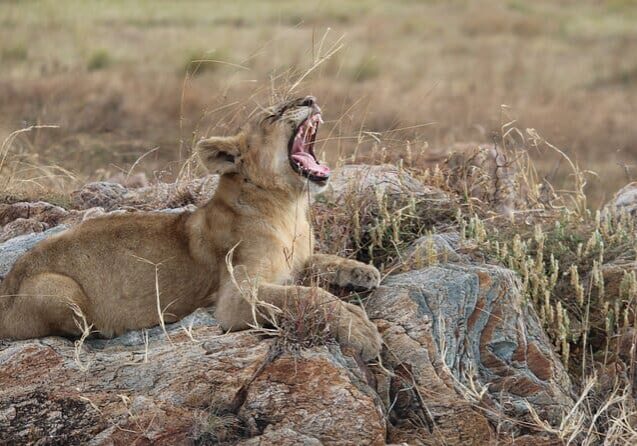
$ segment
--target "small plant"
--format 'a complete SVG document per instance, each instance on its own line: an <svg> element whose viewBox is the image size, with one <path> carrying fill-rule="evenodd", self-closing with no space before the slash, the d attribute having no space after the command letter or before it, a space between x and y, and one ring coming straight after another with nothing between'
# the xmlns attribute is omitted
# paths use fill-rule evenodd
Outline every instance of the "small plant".
<svg viewBox="0 0 637 446"><path fill-rule="evenodd" d="M245 427L239 418L221 402L213 401L202 415L196 419L193 435L194 444L198 446L203 446L221 444L238 440L243 436Z"/></svg>
<svg viewBox="0 0 637 446"><path fill-rule="evenodd" d="M91 53L88 59L87 64L87 70L92 71L103 70L111 65L113 61L111 56L107 49L98 49Z"/></svg>
<svg viewBox="0 0 637 446"><path fill-rule="evenodd" d="M381 65L377 59L377 58L368 55L361 58L355 66L351 70L351 75L352 79L358 82L363 82L378 77L381 72Z"/></svg>
<svg viewBox="0 0 637 446"><path fill-rule="evenodd" d="M10 47L4 48L0 53L0 60L6 61L17 62L23 61L27 60L28 56L28 48L23 45L16 45Z"/></svg>

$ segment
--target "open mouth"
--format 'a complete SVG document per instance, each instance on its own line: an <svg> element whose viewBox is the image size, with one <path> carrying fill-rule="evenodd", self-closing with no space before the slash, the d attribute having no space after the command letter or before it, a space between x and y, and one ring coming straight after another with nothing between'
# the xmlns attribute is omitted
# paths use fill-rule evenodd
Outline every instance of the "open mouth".
<svg viewBox="0 0 637 446"><path fill-rule="evenodd" d="M315 112L301 123L291 137L289 144L289 158L291 166L296 172L314 182L319 183L324 183L329 179L331 171L328 166L320 165L314 153L314 146L319 125L323 122L319 112Z"/></svg>

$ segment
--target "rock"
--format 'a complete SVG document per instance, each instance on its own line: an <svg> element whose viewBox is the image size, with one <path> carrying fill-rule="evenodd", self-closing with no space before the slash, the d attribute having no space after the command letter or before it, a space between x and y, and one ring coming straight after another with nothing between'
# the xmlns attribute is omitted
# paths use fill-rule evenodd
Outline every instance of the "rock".
<svg viewBox="0 0 637 446"><path fill-rule="evenodd" d="M81 345L56 337L0 344L0 415L0 430L3 444L41 443L106 445L151 444L161 445L235 443L245 439L254 439L240 444L385 445L385 423L379 400L354 361L342 355L337 347L318 347L295 354L278 353L274 339L262 339L247 331L224 334L207 311L199 310L180 322L167 326L168 339L160 328L135 332L110 340L87 340Z"/></svg>
<svg viewBox="0 0 637 446"><path fill-rule="evenodd" d="M54 337L16 342L0 341L0 444L38 443L108 445L139 444L338 445L401 443L421 445L502 444L556 444L553 436L536 436L528 407L554 427L574 405L569 378L546 337L532 308L524 302L516 274L506 269L490 265L472 266L458 234L449 232L421 237L400 255L405 267L420 269L391 276L364 303L381 332L385 344L381 365L366 366L343 354L337 345L319 346L287 354L274 338L263 338L249 332L223 333L209 311L200 310L163 331L160 327L131 332L114 339L89 339L82 343ZM144 209L178 212L190 211L210 198L219 179L214 175L196 181L156 185L132 189L110 183L91 183L72 195L80 210L52 213L49 203L0 208L5 220L3 231L45 231L16 237L0 245L0 279L7 273L17 258L41 240L83 220ZM348 219L365 203L369 215L360 217L362 232L372 225L379 195L399 202L416 198L415 210L427 216L437 207L449 213L450 198L440 190L425 186L406 172L391 166L351 166L337 170L324 202L326 216L334 203ZM633 346L634 332L618 348L623 359ZM391 214L396 207L386 206L383 212ZM335 233L348 225L333 225Z"/></svg>
<svg viewBox="0 0 637 446"><path fill-rule="evenodd" d="M9 204L0 204L0 243L15 237L26 234L42 232L49 228L59 224L70 214L63 208L42 201L36 202L20 202Z"/></svg>
<svg viewBox="0 0 637 446"><path fill-rule="evenodd" d="M381 194L392 196L410 196L421 197L425 196L435 199L448 200L446 194L438 189L423 184L408 173L392 165L345 165L335 170L330 180L326 195L334 198L337 202L345 200L347 196L354 194L358 196L374 196Z"/></svg>
<svg viewBox="0 0 637 446"><path fill-rule="evenodd" d="M87 184L72 194L73 205L81 210L95 207L101 207L108 211L120 207L128 207L146 210L177 207L193 204L203 206L213 195L218 183L218 175L210 175L197 179L172 183L160 183L138 188L129 188L122 186L126 183L119 177L115 178L115 182L96 182ZM407 173L391 165L346 165L334 171L326 193L341 199L348 192L354 192L360 195L374 195L381 192L392 196L400 195L446 199L446 195L440 190L424 185Z"/></svg>
<svg viewBox="0 0 637 446"><path fill-rule="evenodd" d="M314 227L316 228L317 246L321 249L338 246L342 253L357 252L357 259L366 263L373 262L378 265L383 264L388 265L400 260L397 256L404 247L400 238L408 239L425 228L455 222L456 212L452 197L440 189L424 185L405 170L389 165L346 165L336 170L326 191L316 199L312 213Z"/></svg>
<svg viewBox="0 0 637 446"><path fill-rule="evenodd" d="M41 240L63 231L69 227L65 225L60 225L40 233L23 235L11 239L5 242L0 245L0 280L7 274L17 259Z"/></svg>
<svg viewBox="0 0 637 446"><path fill-rule="evenodd" d="M70 213L61 207L42 201L36 202L18 202L10 204L0 204L0 243L18 236L26 234L42 232L63 222L69 217Z"/></svg>
<svg viewBox="0 0 637 446"><path fill-rule="evenodd" d="M407 271L415 269L419 269L437 263L458 262L464 258L457 252L460 248L460 234L456 232L449 232L424 236L416 239L404 253L399 260L394 266L402 271Z"/></svg>
<svg viewBox="0 0 637 446"><path fill-rule="evenodd" d="M300 357L283 357L265 366L264 370L252 383L246 394L246 399L239 413L240 418L247 420L248 425L273 424L279 427L291 428L305 435L310 435L320 440L324 444L352 445L362 444L385 445L385 425L380 400L373 390L365 384L356 364L352 359L342 356L334 349L330 352L325 349L302 352ZM343 373L343 366L353 373ZM343 411L335 410L337 408L347 408Z"/></svg>
<svg viewBox="0 0 637 446"><path fill-rule="evenodd" d="M527 403L546 421L556 426L574 404L569 377L551 347L532 308L524 302L517 276L511 271L496 266L440 265L389 277L365 304L368 314L377 322L387 348L383 355L383 364L396 375L378 387L386 405L394 405L388 439L396 442L421 440L419 444L439 444L443 437L445 444L486 444L495 437L488 420L499 423L501 431L509 430L515 436L527 433L515 423L505 423L506 419L531 421Z"/></svg>
<svg viewBox="0 0 637 446"><path fill-rule="evenodd" d="M106 210L112 210L120 205L127 193L127 189L123 186L117 183L99 182L93 182L85 185L79 190L72 193L71 197L74 207L81 209L87 209L96 207L100 207Z"/></svg>
<svg viewBox="0 0 637 446"><path fill-rule="evenodd" d="M9 204L0 204L0 226L4 226L17 219L30 219L44 223L49 227L57 225L67 216L68 212L62 208L42 201L36 202L20 202Z"/></svg>
<svg viewBox="0 0 637 446"><path fill-rule="evenodd" d="M614 337L619 334L614 324L608 325L608 320L616 320L620 327L633 327L635 322L635 309L632 303L632 298L636 284L634 278L637 273L637 261L620 258L602 265L600 269L603 280L603 296L600 296L600 288L596 280L599 276L592 272L587 273L584 277L583 283L586 290L590 290L590 294L585 297L589 300L590 310L586 324L589 328L588 333L588 341L595 350L606 350L606 345L608 341L612 342ZM574 315L570 317L571 327L571 336L575 339L583 333L585 327L574 325L581 319Z"/></svg>
<svg viewBox="0 0 637 446"><path fill-rule="evenodd" d="M612 199L604 207L603 213L607 214L608 212L617 213L626 213L632 216L637 216L637 182L631 182L616 192Z"/></svg>
<svg viewBox="0 0 637 446"><path fill-rule="evenodd" d="M426 445L490 444L502 438L503 444L553 444L554 438L532 436L532 429L524 429L525 423L532 423L527 404L554 427L573 406L569 379L544 334L533 310L524 303L514 272L490 265L442 264L389 277L364 303L380 330L386 347L382 356L383 367L364 367L332 345L282 354L274 339L262 339L248 332L223 334L208 311L200 310L183 320L167 327L168 339L160 327L127 333L115 339L88 339L82 347L60 337L0 344L0 430L9 443L35 442L47 435L64 443L129 444L136 439L156 444L177 444L191 441L248 445L381 444L387 442ZM11 252L24 251L49 233L18 237L0 246L0 267ZM452 234L437 234L450 248L457 242Z"/></svg>
<svg viewBox="0 0 637 446"><path fill-rule="evenodd" d="M159 183L149 186L129 189L117 183L99 182L89 183L71 194L74 206L80 209L87 209L95 207L102 207L106 212L118 208L127 208L145 210L182 207L191 204L202 206L211 198L218 184L218 175L209 175L204 177L187 181L180 181L173 183Z"/></svg>
<svg viewBox="0 0 637 446"><path fill-rule="evenodd" d="M48 228L48 224L32 219L19 218L7 224L0 230L0 243L18 236L26 234L42 232Z"/></svg>
<svg viewBox="0 0 637 446"><path fill-rule="evenodd" d="M156 209L181 207L192 204L198 206L202 206L211 199L218 184L219 179L218 175L209 175L204 177L191 180L184 180L173 183L158 183L151 186L129 191L123 205L136 207L140 209Z"/></svg>

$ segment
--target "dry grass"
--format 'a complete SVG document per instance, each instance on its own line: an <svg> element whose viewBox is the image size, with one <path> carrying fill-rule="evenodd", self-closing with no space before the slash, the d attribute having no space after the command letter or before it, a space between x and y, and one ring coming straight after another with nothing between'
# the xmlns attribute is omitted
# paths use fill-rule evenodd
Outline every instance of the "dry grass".
<svg viewBox="0 0 637 446"><path fill-rule="evenodd" d="M159 147L140 167L157 177L170 178L177 174L179 159L187 158L194 135L230 132L251 110L270 101L273 86L289 85L303 77L296 91L319 96L327 118L323 148L328 160L371 149L377 133L389 151L402 151L406 139L415 147L443 149L457 141L490 141L490 134L510 118L516 118L521 128L533 126L583 167L598 172L586 187L593 207L634 174L637 135L631 105L637 102L637 53L634 49L637 15L629 2L578 2L576 9L571 3L547 1L387 2L376 0L356 3L328 0L317 3L278 2L274 5L252 1L235 3L178 2L91 2L42 0L35 2L4 2L0 9L0 139L15 130L37 124L59 124L60 130L23 133L15 143L13 153L30 159L37 166L59 166L82 178L106 176L129 166L150 148ZM540 169L558 185L569 172L559 164L560 157L543 155ZM299 76L317 60L317 54L336 44L344 47L311 75ZM35 170L21 172L25 179L42 176ZM503 118L501 104L507 104L509 117Z"/></svg>
<svg viewBox="0 0 637 446"><path fill-rule="evenodd" d="M550 427L538 418L533 429L553 434L567 444L629 444L636 441L635 366L634 349L622 350L619 339L636 325L637 289L635 269L637 238L633 219L625 215L602 216L594 211L619 187L634 177L637 143L633 104L637 103L637 13L630 2L471 1L427 2L278 2L274 5L258 2L210 3L200 2L95 2L43 1L0 4L0 141L0 200L14 196L63 199L69 191L88 178L103 179L120 172L145 171L156 180L186 179L198 173L190 162L192 145L202 135L231 132L252 111L290 94L312 93L319 97L327 119L319 140L322 156L335 164L354 161L395 163L426 183L446 190L453 198L444 205L418 197L350 196L342 204L319 199L313 216L321 249L373 262L390 274L411 240L436 231L457 231L475 249L467 255L515 269L522 278L524 294L533 305L582 396L561 427ZM474 197L467 182L454 188L450 173L433 166L443 151L457 141L497 142L506 153L520 202L507 218L494 213L498 201ZM284 313L254 300L254 283L238 284L263 318L275 322L271 333L281 337L285 345L308 346L331 342L326 329L330 316L316 307L291 308ZM204 424L212 442L235 428L233 421L215 413ZM604 265L619 264L620 275L606 278ZM435 251L422 258L424 265L438 261ZM472 175L476 181L494 181L490 175ZM481 389L466 389L478 402Z"/></svg>

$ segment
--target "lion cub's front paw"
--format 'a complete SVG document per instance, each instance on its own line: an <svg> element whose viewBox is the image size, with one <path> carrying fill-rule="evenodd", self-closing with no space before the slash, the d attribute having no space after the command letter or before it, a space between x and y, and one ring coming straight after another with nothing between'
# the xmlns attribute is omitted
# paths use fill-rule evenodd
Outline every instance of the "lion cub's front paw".
<svg viewBox="0 0 637 446"><path fill-rule="evenodd" d="M335 283L333 284L342 288L351 289L355 291L365 291L374 289L378 287L380 283L380 273L376 267L358 261L346 259L342 263L338 265L335 274Z"/></svg>
<svg viewBox="0 0 637 446"><path fill-rule="evenodd" d="M336 337L341 346L348 347L359 353L364 361L369 361L377 357L380 353L382 345L381 337L374 323L370 321L362 308L352 304L342 302L336 323Z"/></svg>

